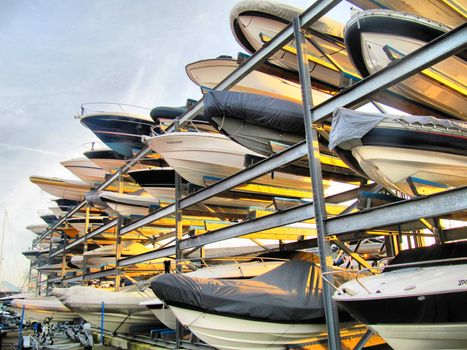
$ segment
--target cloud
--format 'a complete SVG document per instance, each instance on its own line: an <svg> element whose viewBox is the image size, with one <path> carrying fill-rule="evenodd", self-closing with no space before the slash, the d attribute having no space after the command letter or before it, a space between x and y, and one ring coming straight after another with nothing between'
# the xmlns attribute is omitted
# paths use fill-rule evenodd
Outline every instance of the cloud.
<svg viewBox="0 0 467 350"><path fill-rule="evenodd" d="M41 154L54 156L58 157L62 157L63 156L58 153L39 149L25 146L14 145L2 143L0 143L0 151L13 150L18 150L23 151L40 153Z"/></svg>

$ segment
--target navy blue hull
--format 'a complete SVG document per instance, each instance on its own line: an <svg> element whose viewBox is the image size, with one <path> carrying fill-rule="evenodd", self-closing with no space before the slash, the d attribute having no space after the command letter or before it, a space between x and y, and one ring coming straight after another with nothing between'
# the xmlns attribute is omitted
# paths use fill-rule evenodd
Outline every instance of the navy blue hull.
<svg viewBox="0 0 467 350"><path fill-rule="evenodd" d="M135 153L145 147L145 145L140 138L143 136L149 136L151 133L151 129L155 124L150 121L146 121L130 117L114 115L97 115L84 118L80 121L88 128L105 144L114 151L126 157L130 157Z"/></svg>

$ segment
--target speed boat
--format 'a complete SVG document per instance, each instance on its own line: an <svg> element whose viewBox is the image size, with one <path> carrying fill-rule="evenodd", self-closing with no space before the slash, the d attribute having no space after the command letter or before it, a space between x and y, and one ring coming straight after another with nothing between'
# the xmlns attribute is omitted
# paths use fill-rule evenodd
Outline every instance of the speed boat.
<svg viewBox="0 0 467 350"><path fill-rule="evenodd" d="M302 98L300 85L294 82L258 71L252 71L244 78L228 91L242 92L261 95L282 99L289 100L296 103L301 103ZM188 76L196 85L200 86L202 91L206 89L212 89L239 67L237 61L230 58L219 58L215 59L207 59L191 63L186 66L186 71ZM312 93L314 104L317 105L331 97L330 94L313 89Z"/></svg>
<svg viewBox="0 0 467 350"><path fill-rule="evenodd" d="M419 3L405 0L380 0L376 1L370 0L349 0L350 3L364 10L379 9L387 9L396 11L409 13L436 21L452 27L456 27L465 23L466 18L465 9L465 2L436 0L424 0L423 5L418 7Z"/></svg>
<svg viewBox="0 0 467 350"><path fill-rule="evenodd" d="M88 128L107 146L116 152L126 157L132 157L133 154L145 147L141 140L141 137L150 135L155 124L149 115L123 112L94 112L88 113L84 110L79 117L82 124Z"/></svg>
<svg viewBox="0 0 467 350"><path fill-rule="evenodd" d="M149 288L141 292L136 285L125 288L119 291L113 291L90 287L76 286L68 288L54 288L53 293L61 302L65 306L96 327L101 328L102 308L104 308L104 329L113 333L129 333L142 327L157 327L161 324L145 306L138 304L146 300L154 299L155 296Z"/></svg>
<svg viewBox="0 0 467 350"><path fill-rule="evenodd" d="M329 145L331 149L335 148L349 166L364 174L369 178L387 188L405 193L411 196L431 193L451 188L465 186L467 182L467 126L465 122L420 116L406 116L366 113L349 110L340 108L334 113Z"/></svg>
<svg viewBox="0 0 467 350"><path fill-rule="evenodd" d="M148 215L150 210L154 210L160 208L159 202L153 196L149 196L135 195L119 193L108 191L101 191L99 194L99 198L105 202L111 209L123 216L127 216L136 215L143 216Z"/></svg>
<svg viewBox="0 0 467 350"><path fill-rule="evenodd" d="M174 170L187 181L193 184L204 187L211 181L216 181L234 174L245 168L245 156L249 155L261 158L259 154L251 151L231 140L224 135L199 132L174 132L153 137L148 140L149 147L161 155ZM278 172L272 174L264 175L252 181L255 183L273 186L306 190L310 189L310 177Z"/></svg>
<svg viewBox="0 0 467 350"><path fill-rule="evenodd" d="M79 158L71 159L66 161L62 161L61 164L63 166L81 180L90 185L93 186L96 184L104 182L105 178L108 173L100 167L96 165L93 161L83 157L84 158Z"/></svg>
<svg viewBox="0 0 467 350"><path fill-rule="evenodd" d="M44 191L55 197L63 198L71 200L76 200L80 201L83 200L85 193L91 190L89 185L83 182L79 181L72 180L38 176L30 176L30 181L40 187Z"/></svg>
<svg viewBox="0 0 467 350"><path fill-rule="evenodd" d="M349 78L355 81L360 79L347 54L342 37L343 33L341 24L323 16L306 29L307 38L306 47L308 55L310 76L315 80L325 84L335 89L342 87ZM238 43L251 54L260 49L298 16L304 11L291 6L270 1L247 1L239 1L231 10L230 17L231 29ZM299 71L294 39L284 47L269 58L270 63L289 71Z"/></svg>
<svg viewBox="0 0 467 350"><path fill-rule="evenodd" d="M79 318L78 314L73 312L62 304L55 296L47 296L45 297L35 297L20 299L15 299L11 301L9 308L18 313L21 314L24 306L25 316L26 320L38 322L42 322L48 317L52 319L52 322L69 322Z"/></svg>
<svg viewBox="0 0 467 350"><path fill-rule="evenodd" d="M250 261L238 261L234 263L229 263L218 265L208 265L195 271L186 273L183 275L192 278L234 279L248 279L265 273L285 263L286 259L276 258L260 257L257 258ZM173 313L163 301L156 297L156 298L140 303L140 305L144 305L167 327L174 330L176 326L176 318Z"/></svg>
<svg viewBox="0 0 467 350"><path fill-rule="evenodd" d="M333 296L337 303L368 327L376 331L394 350L429 349L467 349L467 282L465 275L467 264L467 241L419 248L403 251L391 261L382 273L350 281L340 286Z"/></svg>
<svg viewBox="0 0 467 350"><path fill-rule="evenodd" d="M248 280L233 280L189 277L185 275L159 275L151 283L151 288L162 301L168 305L182 325L186 326L199 338L211 346L220 349L286 349L288 345L297 345L326 338L326 329L322 293L322 280L317 256L307 253L297 253L294 258L263 274ZM355 325L346 313L341 313L342 328L351 328Z"/></svg>
<svg viewBox="0 0 467 350"><path fill-rule="evenodd" d="M379 71L399 59L420 48L427 43L449 31L450 27L421 16L380 9L376 9L356 13L347 24L345 28L345 41L347 50L355 66L364 78ZM389 89L418 103L440 111L453 118L467 120L467 114L467 89L465 85L466 79L466 51L464 50L406 79Z"/></svg>
<svg viewBox="0 0 467 350"><path fill-rule="evenodd" d="M36 235L40 235L46 231L49 227L49 225L45 224L31 224L33 225L29 225L25 228L32 232L36 234Z"/></svg>

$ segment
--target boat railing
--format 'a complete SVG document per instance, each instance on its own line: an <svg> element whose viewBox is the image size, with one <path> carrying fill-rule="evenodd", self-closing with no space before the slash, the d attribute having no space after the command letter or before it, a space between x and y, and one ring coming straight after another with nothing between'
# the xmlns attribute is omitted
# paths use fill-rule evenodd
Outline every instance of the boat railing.
<svg viewBox="0 0 467 350"><path fill-rule="evenodd" d="M420 261L387 265L376 266L362 269L357 272L355 276L355 281L366 291L371 295L371 292L363 283L359 278L365 273L367 274L369 273L374 275L377 274L373 271L377 271L377 273L381 273L381 270L386 269L390 271L395 268L416 267L421 267L425 265L429 265L433 264L438 265L447 263L451 263L467 261L467 257L461 257L457 258L439 259L434 260ZM325 281L335 289L337 290L339 288L335 284L328 280L324 275L331 275L339 273L351 272L353 270L341 270L343 271L338 270L334 271L322 272L324 282Z"/></svg>
<svg viewBox="0 0 467 350"><path fill-rule="evenodd" d="M127 104L112 102L91 102L87 103L81 104L81 108L80 115L77 117L82 117L94 113L117 112L123 113L127 113L141 115L145 115L149 116L152 109L136 105Z"/></svg>

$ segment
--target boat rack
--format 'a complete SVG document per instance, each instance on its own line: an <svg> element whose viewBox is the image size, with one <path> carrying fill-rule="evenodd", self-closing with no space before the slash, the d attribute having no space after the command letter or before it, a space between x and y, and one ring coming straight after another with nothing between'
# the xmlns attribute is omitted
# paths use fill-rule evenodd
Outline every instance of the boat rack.
<svg viewBox="0 0 467 350"><path fill-rule="evenodd" d="M209 244L314 218L317 228L317 237L279 245L283 251L319 247L324 273L330 262L329 244L336 241L339 247L346 248L342 242L384 236L388 253L396 253L399 249L399 235L428 235L439 241L447 241L467 238L465 227L443 231L439 225L439 217L448 218L457 213L456 218L466 219L467 201L467 186L426 196L422 196L352 212L354 204L343 210L341 215L327 218L325 203L333 200L341 202L356 200L360 191L377 191L381 188L374 185L362 184L360 188L325 198L322 193L322 177L318 150L313 148L317 130L312 125L325 121L339 107L356 108L370 101L373 95L465 49L467 40L467 28L464 24L439 37L411 54L397 59L386 68L346 88L335 96L313 107L310 94L311 90L306 68L306 52L302 52L300 44L297 48L302 86L303 106L308 126L306 140L268 158L258 162L243 170L134 221L125 224L120 216L78 238L63 243L62 247L50 253L50 259L62 257L62 265L66 264L66 254L72 249L82 248L85 252L89 241L110 229L114 229L117 249L115 267L91 273L84 268L81 274L71 277L55 277L41 282L41 275L37 277L38 285L50 287L55 284L81 283L85 281L114 277L117 285L128 266L167 256L180 256L181 251L197 249ZM180 216L189 207L300 159L308 156L313 189L313 202L283 210L182 239ZM303 35L300 28L316 21L340 2L335 0L319 0L283 30L221 82L213 90L227 90L260 65L295 36L298 42L303 44ZM175 231L169 234L175 238L176 244L159 248L146 253L125 258L120 257L120 243L123 236L139 228L146 226L159 219L173 215L177 217ZM339 333L330 290L325 293L325 307L329 338L330 349L340 349ZM89 203L83 201L56 224L32 243L35 247L45 240L79 210L87 208L86 223L89 223ZM121 178L131 167L151 151L147 146L96 190L101 190ZM168 127L167 132L175 131L178 125L189 121L203 110L202 98L174 124ZM429 228L432 234L420 234L419 231ZM180 186L176 186L176 193L180 196Z"/></svg>

